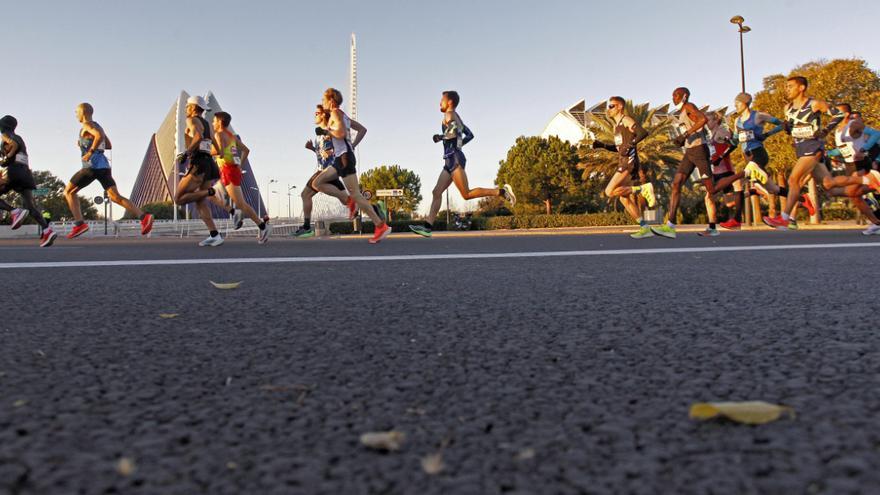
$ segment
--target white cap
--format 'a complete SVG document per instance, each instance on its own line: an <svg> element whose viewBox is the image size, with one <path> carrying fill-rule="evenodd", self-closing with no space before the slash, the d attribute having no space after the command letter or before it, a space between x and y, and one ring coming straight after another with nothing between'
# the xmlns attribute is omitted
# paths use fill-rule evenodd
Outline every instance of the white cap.
<svg viewBox="0 0 880 495"><path fill-rule="evenodd" d="M189 97L187 101L187 105L194 105L204 110L208 110L208 105L204 99L204 98L200 96L195 95Z"/></svg>

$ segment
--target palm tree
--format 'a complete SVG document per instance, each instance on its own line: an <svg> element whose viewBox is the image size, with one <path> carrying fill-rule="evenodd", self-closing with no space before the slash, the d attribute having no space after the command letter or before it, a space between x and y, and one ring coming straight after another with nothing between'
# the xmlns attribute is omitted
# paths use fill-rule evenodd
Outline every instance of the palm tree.
<svg viewBox="0 0 880 495"><path fill-rule="evenodd" d="M658 196L668 197L668 190L673 178L675 169L682 156L681 149L672 142L673 130L673 120L666 117L656 116L656 110L651 110L647 103L636 106L629 100L625 104L626 114L630 116L648 132L648 136L638 144L639 160L646 179L653 183ZM608 181L618 168L618 155L604 150L591 149L592 139L585 138L579 145L578 154L581 161L578 165L578 169L582 170L583 181L594 180ZM591 115L590 131L595 139L607 143L614 143L614 124L605 114L600 115Z"/></svg>

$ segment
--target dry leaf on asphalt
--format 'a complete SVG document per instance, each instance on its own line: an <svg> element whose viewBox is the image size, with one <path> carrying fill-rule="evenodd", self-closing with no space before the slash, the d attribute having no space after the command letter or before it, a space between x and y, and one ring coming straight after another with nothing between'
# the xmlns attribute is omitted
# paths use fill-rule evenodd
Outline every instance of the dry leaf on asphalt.
<svg viewBox="0 0 880 495"><path fill-rule="evenodd" d="M213 281L209 281L215 288L223 290L230 290L238 288L242 282L226 283L218 283Z"/></svg>
<svg viewBox="0 0 880 495"><path fill-rule="evenodd" d="M369 448L378 450L395 451L399 450L405 440L405 433L393 430L386 432L369 432L361 435L360 440L363 445Z"/></svg>
<svg viewBox="0 0 880 495"><path fill-rule="evenodd" d="M441 453L437 453L433 454L429 454L421 459L421 465L425 473L431 475L435 475L440 473L445 467L443 462Z"/></svg>
<svg viewBox="0 0 880 495"><path fill-rule="evenodd" d="M118 460L116 464L116 469L119 474L126 477L131 475L135 471L135 466L133 460L123 457Z"/></svg>
<svg viewBox="0 0 880 495"><path fill-rule="evenodd" d="M719 416L725 417L736 422L748 424L763 424L778 420L785 412L793 419L794 411L791 407L778 405L760 401L747 401L745 402L730 402L696 403L691 406L689 414L691 419L707 420Z"/></svg>
<svg viewBox="0 0 880 495"><path fill-rule="evenodd" d="M28 403L28 401L24 399L18 399L20 400L16 400L13 404L13 406L17 408L22 407Z"/></svg>
<svg viewBox="0 0 880 495"><path fill-rule="evenodd" d="M158 315L164 319L170 319L175 318L179 316L179 314L175 313L162 313Z"/></svg>

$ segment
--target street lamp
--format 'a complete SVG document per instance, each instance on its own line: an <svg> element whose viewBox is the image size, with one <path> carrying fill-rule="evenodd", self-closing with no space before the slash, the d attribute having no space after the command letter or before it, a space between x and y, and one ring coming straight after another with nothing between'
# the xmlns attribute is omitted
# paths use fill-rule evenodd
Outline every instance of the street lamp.
<svg viewBox="0 0 880 495"><path fill-rule="evenodd" d="M292 195L290 191L293 190L297 189L297 186L292 186L288 185L287 195L288 197L288 218L293 218L291 214L291 197Z"/></svg>
<svg viewBox="0 0 880 495"><path fill-rule="evenodd" d="M260 193L259 188L254 186L250 186L250 188L258 193L258 206L257 216L261 218L262 218L261 211L261 205L262 201L259 199L259 195Z"/></svg>
<svg viewBox="0 0 880 495"><path fill-rule="evenodd" d="M279 181L274 179L270 179L267 181L266 194L266 204L267 210L265 215L270 216L269 208L269 204L270 198L269 199L270 189L270 185Z"/></svg>
<svg viewBox="0 0 880 495"><path fill-rule="evenodd" d="M744 62L743 34L751 31L751 27L743 25L745 19L741 16L738 15L731 18L730 22L738 26L739 37L740 41L741 69L741 89L743 93L745 93Z"/></svg>

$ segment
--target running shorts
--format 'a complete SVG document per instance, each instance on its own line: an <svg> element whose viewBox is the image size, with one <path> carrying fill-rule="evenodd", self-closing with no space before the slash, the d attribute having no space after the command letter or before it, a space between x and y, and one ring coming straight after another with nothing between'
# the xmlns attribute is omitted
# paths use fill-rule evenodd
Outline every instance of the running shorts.
<svg viewBox="0 0 880 495"><path fill-rule="evenodd" d="M314 183L315 179L323 172L321 171L316 171L310 178L307 183L307 186L316 193L321 192L315 187ZM334 186L341 191L345 191L345 187L339 178L337 178L327 183Z"/></svg>
<svg viewBox="0 0 880 495"><path fill-rule="evenodd" d="M70 182L79 189L83 189L92 183L96 180L100 183L103 189L106 190L116 185L115 181L112 176L111 169L107 168L96 169L92 168L84 168L79 171L71 178Z"/></svg>
<svg viewBox="0 0 880 495"><path fill-rule="evenodd" d="M223 186L227 186L230 185L240 187L243 179L241 168L234 165L225 165L220 168L220 179Z"/></svg>
<svg viewBox="0 0 880 495"><path fill-rule="evenodd" d="M201 177L204 182L212 182L220 179L220 171L215 161L209 154L205 153L197 152L190 157L189 164L186 174L189 175L193 175Z"/></svg>
<svg viewBox="0 0 880 495"><path fill-rule="evenodd" d="M444 164L443 169L450 174L452 174L456 168L460 167L464 169L466 165L466 158L461 150L455 150L451 155L444 157Z"/></svg>
<svg viewBox="0 0 880 495"><path fill-rule="evenodd" d="M695 167L699 172L701 179L707 179L711 177L711 172L709 158L709 149L704 143L703 145L687 148L676 172L688 176L692 173Z"/></svg>

